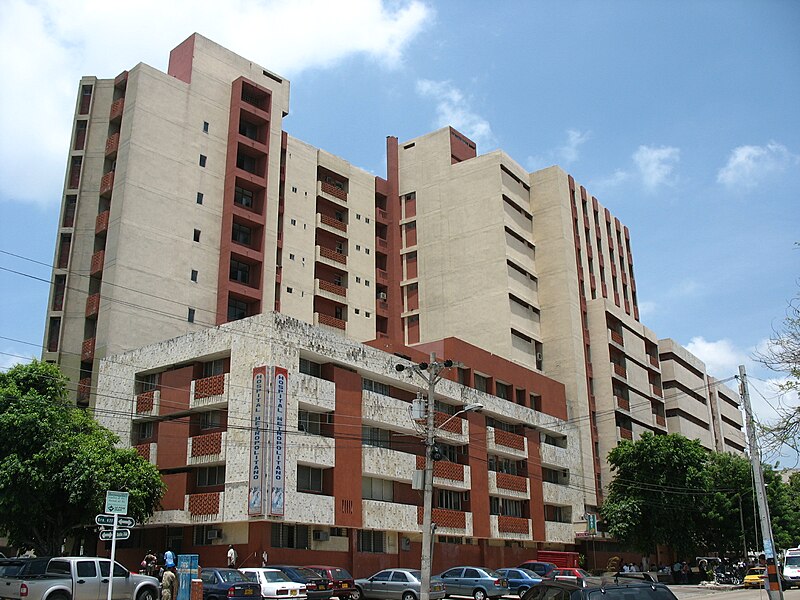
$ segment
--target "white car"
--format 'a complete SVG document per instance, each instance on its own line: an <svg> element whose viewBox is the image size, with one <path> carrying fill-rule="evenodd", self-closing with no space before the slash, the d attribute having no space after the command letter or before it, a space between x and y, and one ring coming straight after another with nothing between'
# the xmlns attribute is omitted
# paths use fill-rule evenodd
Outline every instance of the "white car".
<svg viewBox="0 0 800 600"><path fill-rule="evenodd" d="M239 569L250 580L260 584L262 598L266 600L306 600L307 596L306 585L292 581L280 570L268 568L254 568L248 567Z"/></svg>

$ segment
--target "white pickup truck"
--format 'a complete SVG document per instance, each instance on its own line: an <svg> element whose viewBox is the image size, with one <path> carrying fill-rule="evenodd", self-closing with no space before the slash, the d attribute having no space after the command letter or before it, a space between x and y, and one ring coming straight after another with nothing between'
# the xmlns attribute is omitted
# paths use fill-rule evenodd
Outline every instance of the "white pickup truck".
<svg viewBox="0 0 800 600"><path fill-rule="evenodd" d="M50 560L44 575L25 577L5 577L0 588L1 600L107 600L110 580L109 573L110 559L91 557L57 557ZM159 600L159 583L157 579L149 576L132 574L115 561L113 573L112 600Z"/></svg>

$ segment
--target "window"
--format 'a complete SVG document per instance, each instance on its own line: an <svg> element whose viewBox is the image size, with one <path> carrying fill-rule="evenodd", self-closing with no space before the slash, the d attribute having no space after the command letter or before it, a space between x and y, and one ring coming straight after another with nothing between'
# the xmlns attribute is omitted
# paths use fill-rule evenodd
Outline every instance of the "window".
<svg viewBox="0 0 800 600"><path fill-rule="evenodd" d="M356 251L360 251L361 247L359 244L356 244Z"/></svg>
<svg viewBox="0 0 800 600"><path fill-rule="evenodd" d="M198 281L198 271L193 269L191 270L190 279L191 281L196 282Z"/></svg>
<svg viewBox="0 0 800 600"><path fill-rule="evenodd" d="M195 242L199 242L200 240L201 230L198 229L194 229L193 236L194 243Z"/></svg>
<svg viewBox="0 0 800 600"><path fill-rule="evenodd" d="M205 378L223 374L225 371L225 363L224 359L216 359L203 363L203 377Z"/></svg>
<svg viewBox="0 0 800 600"><path fill-rule="evenodd" d="M359 220L361 220L361 215L357 213L356 215L356 219Z"/></svg>
<svg viewBox="0 0 800 600"><path fill-rule="evenodd" d="M297 492L322 493L323 489L323 471L322 469L301 465L297 465Z"/></svg>
<svg viewBox="0 0 800 600"><path fill-rule="evenodd" d="M496 472L505 473L513 475L520 475L523 471L522 461L517 461L507 458L498 456L490 455L488 461L488 470Z"/></svg>
<svg viewBox="0 0 800 600"><path fill-rule="evenodd" d="M369 217L365 217L365 223L369 224L370 223L370 219Z"/></svg>
<svg viewBox="0 0 800 600"><path fill-rule="evenodd" d="M300 358L299 367L299 371L302 373L319 378L321 378L321 369L322 365L307 359Z"/></svg>
<svg viewBox="0 0 800 600"><path fill-rule="evenodd" d="M292 187L292 191L293 193L297 193L297 187L293 186Z"/></svg>
<svg viewBox="0 0 800 600"><path fill-rule="evenodd" d="M287 286L286 290L288 294L292 294L293 292L293 288Z"/></svg>
<svg viewBox="0 0 800 600"><path fill-rule="evenodd" d="M370 253L370 249L365 247L365 252L368 256Z"/></svg>
<svg viewBox="0 0 800 600"><path fill-rule="evenodd" d="M495 395L500 398L507 400L511 400L511 386L503 383L497 382L496 385L496 391Z"/></svg>
<svg viewBox="0 0 800 600"><path fill-rule="evenodd" d="M567 440L566 436L554 436L549 434L543 433L542 436L542 442L546 444L551 445L562 448L567 448Z"/></svg>
<svg viewBox="0 0 800 600"><path fill-rule="evenodd" d="M369 287L370 285L370 281L366 279L365 279L364 283L366 287Z"/></svg>
<svg viewBox="0 0 800 600"><path fill-rule="evenodd" d="M359 308L355 308L354 311L355 314L358 315L360 314L360 310Z"/></svg>
<svg viewBox="0 0 800 600"><path fill-rule="evenodd" d="M140 443L144 441L152 438L154 433L154 424L152 421L148 421L135 424L134 437L136 443Z"/></svg>
<svg viewBox="0 0 800 600"><path fill-rule="evenodd" d="M188 308L188 312L187 319L188 322L193 323L195 319L195 309L193 308Z"/></svg>
<svg viewBox="0 0 800 600"><path fill-rule="evenodd" d="M393 501L393 482L389 480L367 477L362 477L362 499L384 501Z"/></svg>
<svg viewBox="0 0 800 600"><path fill-rule="evenodd" d="M201 192L197 192L196 198L196 202L197 204L201 205L203 204L204 194Z"/></svg>
<svg viewBox="0 0 800 600"><path fill-rule="evenodd" d="M246 302L233 298L229 298L228 303L228 320L231 321L244 318L248 316L248 306Z"/></svg>
<svg viewBox="0 0 800 600"><path fill-rule="evenodd" d="M390 431L374 427L366 426L362 426L362 444L366 446L370 446L386 448L391 448L391 433Z"/></svg>
<svg viewBox="0 0 800 600"><path fill-rule="evenodd" d="M291 253L289 255L289 259L291 260L295 260L295 254Z"/></svg>
<svg viewBox="0 0 800 600"><path fill-rule="evenodd" d="M248 284L249 282L249 265L231 258L230 263L229 279L233 281L237 281L241 283Z"/></svg>
<svg viewBox="0 0 800 600"><path fill-rule="evenodd" d="M210 531L214 530L214 527L211 525L197 525L193 527L193 545L197 546L208 545L213 544L209 536Z"/></svg>
<svg viewBox="0 0 800 600"><path fill-rule="evenodd" d="M238 243L249 246L251 243L251 236L252 232L251 228L241 224L234 222L232 228L232 240Z"/></svg>
<svg viewBox="0 0 800 600"><path fill-rule="evenodd" d="M544 505L545 521L559 522L564 523L571 523L571 507L567 506Z"/></svg>
<svg viewBox="0 0 800 600"><path fill-rule="evenodd" d="M237 186L235 188L234 199L234 203L246 208L252 208L253 204L253 192L251 191Z"/></svg>
<svg viewBox="0 0 800 600"><path fill-rule="evenodd" d="M390 396L390 387L389 385L372 380L368 379L362 379L362 389L371 391L380 394L387 396Z"/></svg>
<svg viewBox="0 0 800 600"><path fill-rule="evenodd" d="M490 496L490 515L501 515L522 518L523 516L523 505L522 501Z"/></svg>
<svg viewBox="0 0 800 600"><path fill-rule="evenodd" d="M361 530L363 531L358 531L358 550L362 552L379 553L385 552L385 532L383 531Z"/></svg>
<svg viewBox="0 0 800 600"><path fill-rule="evenodd" d="M203 131L204 133L208 133L209 131L209 123L206 121L204 121L203 124Z"/></svg>
<svg viewBox="0 0 800 600"><path fill-rule="evenodd" d="M290 224L294 226L296 226L296 219L292 218L291 220L290 218Z"/></svg>
<svg viewBox="0 0 800 600"><path fill-rule="evenodd" d="M222 415L221 411L207 411L200 414L200 428L203 430L222 427Z"/></svg>
<svg viewBox="0 0 800 600"><path fill-rule="evenodd" d="M307 525L287 525L276 523L272 523L271 530L271 545L275 548L284 548L305 549L309 549L309 529Z"/></svg>
<svg viewBox="0 0 800 600"><path fill-rule="evenodd" d="M320 413L308 411L300 409L298 412L298 430L307 433L315 435L322 435L322 425L329 423L328 413Z"/></svg>
<svg viewBox="0 0 800 600"><path fill-rule="evenodd" d="M481 375L474 373L474 379L475 389L482 392L488 392L489 380L488 378Z"/></svg>
<svg viewBox="0 0 800 600"><path fill-rule="evenodd" d="M452 510L462 510L462 501L463 495L461 491L445 490L439 489L441 490L435 490L437 495L437 507Z"/></svg>
<svg viewBox="0 0 800 600"><path fill-rule="evenodd" d="M372 314L368 311L367 312L366 310L365 315L368 319L371 315Z"/></svg>
<svg viewBox="0 0 800 600"><path fill-rule="evenodd" d="M142 393L158 389L159 379L159 373L152 373L145 375L138 375L136 381L139 393Z"/></svg>
<svg viewBox="0 0 800 600"><path fill-rule="evenodd" d="M207 158L206 156L201 154L199 158L199 164L201 167L205 167L206 166Z"/></svg>
<svg viewBox="0 0 800 600"><path fill-rule="evenodd" d="M215 466L213 467L207 467L198 469L197 474L197 486L202 487L224 485L225 481L225 466Z"/></svg>
<svg viewBox="0 0 800 600"><path fill-rule="evenodd" d="M360 276L356 276L356 283L361 283L361 278Z"/></svg>
<svg viewBox="0 0 800 600"><path fill-rule="evenodd" d="M65 202L62 223L62 227L72 227L74 224L75 211L76 211L77 196L73 195L68 195Z"/></svg>

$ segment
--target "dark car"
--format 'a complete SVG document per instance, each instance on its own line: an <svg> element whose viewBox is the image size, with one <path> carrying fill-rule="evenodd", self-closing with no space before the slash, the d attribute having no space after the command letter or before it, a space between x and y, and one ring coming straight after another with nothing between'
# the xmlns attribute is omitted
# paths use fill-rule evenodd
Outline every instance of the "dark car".
<svg viewBox="0 0 800 600"><path fill-rule="evenodd" d="M508 580L508 592L521 596L531 587L536 584L541 582L542 578L533 571L521 568L503 568L496 571Z"/></svg>
<svg viewBox="0 0 800 600"><path fill-rule="evenodd" d="M551 571L548 575L547 579L566 581L580 586L585 587L593 583L598 583L597 581L593 581L591 574L584 570L579 568L558 568Z"/></svg>
<svg viewBox="0 0 800 600"><path fill-rule="evenodd" d="M583 587L576 583L554 580L544 580L531 588L522 596L521 600L547 600L551 599L566 600L678 600L673 592L664 584L642 582L641 580L618 578L597 578L598 582Z"/></svg>
<svg viewBox="0 0 800 600"><path fill-rule="evenodd" d="M315 570L306 567L286 565L269 565L269 567L283 571L292 581L305 584L308 598L308 600L320 600L330 598L333 594L334 584L327 576L323 576Z"/></svg>
<svg viewBox="0 0 800 600"><path fill-rule="evenodd" d="M543 578L547 577L551 571L558 567L554 563L537 561L527 561L517 566L520 568L524 568L533 571L539 576Z"/></svg>
<svg viewBox="0 0 800 600"><path fill-rule="evenodd" d="M261 586L251 581L242 573L236 569L228 568L202 567L200 576L203 583L203 600L222 600L234 598L245 600L261 600Z"/></svg>
<svg viewBox="0 0 800 600"><path fill-rule="evenodd" d="M333 590L332 595L342 600L347 600L354 594L354 578L347 570L340 567L321 565L311 565L306 567L313 570L322 576L328 578L333 584Z"/></svg>
<svg viewBox="0 0 800 600"><path fill-rule="evenodd" d="M488 598L499 597L508 593L508 580L498 573L486 567L462 566L449 569L438 576L445 582L447 596L455 595L464 596L471 596L476 600L484 600Z"/></svg>

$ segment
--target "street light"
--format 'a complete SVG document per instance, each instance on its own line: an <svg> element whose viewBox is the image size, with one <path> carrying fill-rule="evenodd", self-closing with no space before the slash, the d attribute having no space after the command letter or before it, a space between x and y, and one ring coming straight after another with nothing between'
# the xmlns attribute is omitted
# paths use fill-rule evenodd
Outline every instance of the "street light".
<svg viewBox="0 0 800 600"><path fill-rule="evenodd" d="M409 366L397 364L395 368L399 373L407 369L420 376L428 385L428 391L426 411L425 444L424 498L422 532L420 600L429 600L430 584L432 565L433 533L432 512L434 460L433 455L436 437L435 412L435 386L442 378L442 371L462 364L449 360L437 362L435 353L431 353L429 363L424 362ZM482 404L472 403L467 405L440 424L440 428L456 417L464 413L478 411L484 408Z"/></svg>

